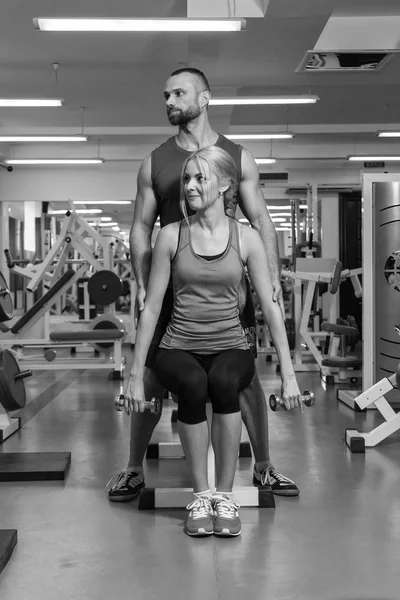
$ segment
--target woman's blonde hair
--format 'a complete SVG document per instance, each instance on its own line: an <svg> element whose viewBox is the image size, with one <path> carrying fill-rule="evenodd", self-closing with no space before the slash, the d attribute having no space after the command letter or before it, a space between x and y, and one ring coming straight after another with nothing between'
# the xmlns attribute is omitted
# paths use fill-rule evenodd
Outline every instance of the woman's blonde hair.
<svg viewBox="0 0 400 600"><path fill-rule="evenodd" d="M237 197L239 182L239 175L234 161L230 155L224 150L216 146L212 146L195 152L189 156L183 165L181 174L180 197L180 207L185 219L188 222L187 204L185 190L185 173L188 163L192 160L195 162L206 183L206 193L207 199L210 203L218 192L218 189L211 189L210 183L212 171L217 175L219 186L230 185L224 194L224 202L225 214L230 217L235 218L235 212L237 201Z"/></svg>

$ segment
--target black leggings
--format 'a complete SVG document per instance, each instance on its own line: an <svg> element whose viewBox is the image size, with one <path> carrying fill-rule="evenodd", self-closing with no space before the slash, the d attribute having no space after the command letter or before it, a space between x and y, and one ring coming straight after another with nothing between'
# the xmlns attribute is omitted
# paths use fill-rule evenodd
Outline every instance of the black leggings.
<svg viewBox="0 0 400 600"><path fill-rule="evenodd" d="M243 350L233 349L210 355L200 355L177 349L168 349L160 348L155 359L155 371L158 379L165 388L178 395L178 420L187 424L196 424L206 421L206 401L210 399L214 413L223 414L235 413L240 411L238 393L249 385L254 375L254 360L250 350Z"/></svg>

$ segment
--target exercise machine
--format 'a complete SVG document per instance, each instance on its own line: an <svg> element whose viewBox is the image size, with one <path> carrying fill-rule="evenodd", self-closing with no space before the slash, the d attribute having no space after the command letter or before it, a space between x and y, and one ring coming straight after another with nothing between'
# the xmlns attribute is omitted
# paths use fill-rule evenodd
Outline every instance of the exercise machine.
<svg viewBox="0 0 400 600"><path fill-rule="evenodd" d="M125 366L125 359L122 355L122 344L125 337L125 330L122 322L113 315L106 312L92 321L89 326L78 330L50 331L48 321L45 320L46 329L43 336L38 338L28 337L31 329L50 308L58 296L66 292L72 285L78 281L89 267L88 263L81 264L78 270L68 269L52 287L18 320L9 327L0 322L0 331L4 334L0 341L0 346L12 348L17 347L18 358L32 369L54 370L65 369L104 369L111 370L112 379L122 379ZM118 277L110 271L99 271L91 277L91 293L105 309L119 296L122 285ZM32 358L22 351L28 348L46 348L51 349L89 347L101 353L104 357L87 357L79 359L66 357L48 362L36 356ZM7 288L7 301L0 296L0 305L5 305L8 311L11 297ZM5 281L3 277L3 287Z"/></svg>
<svg viewBox="0 0 400 600"><path fill-rule="evenodd" d="M367 393L376 383L386 379L396 372L400 357L400 342L393 325L400 322L400 253L399 246L400 198L400 174L364 173L362 178L363 244L363 365L362 390ZM349 407L356 411L360 410L360 404L356 400L360 395L360 390L338 390L338 399ZM392 408L400 404L400 391L394 388L385 392L385 397ZM368 404L363 403L363 410L377 409L376 402Z"/></svg>
<svg viewBox="0 0 400 600"><path fill-rule="evenodd" d="M364 410L372 405L379 411L384 419L384 422L369 432L364 433L354 429L345 429L345 441L347 445L353 453L365 453L365 448L375 446L400 429L400 412L396 413L390 405L385 396L393 390L400 390L400 362L395 372L390 377L386 377L381 380L364 392L358 395L354 400L360 410ZM400 330L397 326L396 330L399 334Z"/></svg>
<svg viewBox="0 0 400 600"><path fill-rule="evenodd" d="M32 370L21 371L14 352L8 349L2 349L0 353L0 444L21 428L21 414L27 404L27 399L24 380L32 375ZM64 480L70 464L71 452L48 452L44 453L36 452L10 453L1 452L0 457L0 482L19 481ZM4 285L0 291L0 326L6 319L10 320L13 315L13 306L10 292ZM4 307L8 307L5 315Z"/></svg>

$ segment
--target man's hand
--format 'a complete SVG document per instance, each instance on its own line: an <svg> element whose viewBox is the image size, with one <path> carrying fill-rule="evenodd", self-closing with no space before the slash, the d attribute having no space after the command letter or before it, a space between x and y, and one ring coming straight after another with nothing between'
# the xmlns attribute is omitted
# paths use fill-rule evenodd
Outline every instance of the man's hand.
<svg viewBox="0 0 400 600"><path fill-rule="evenodd" d="M145 288L138 288L137 290L134 309L134 317L135 329L137 329L140 312L143 311L146 296L146 292Z"/></svg>
<svg viewBox="0 0 400 600"><path fill-rule="evenodd" d="M283 298L282 290L280 280L275 280L272 282L273 288L273 302L278 302L282 312L283 318L285 321L285 308Z"/></svg>

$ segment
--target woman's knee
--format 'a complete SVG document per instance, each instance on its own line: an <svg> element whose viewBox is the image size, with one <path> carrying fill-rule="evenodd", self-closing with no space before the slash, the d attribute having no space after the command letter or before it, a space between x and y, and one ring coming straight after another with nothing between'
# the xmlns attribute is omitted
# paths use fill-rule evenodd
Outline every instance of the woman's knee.
<svg viewBox="0 0 400 600"><path fill-rule="evenodd" d="M218 414L229 414L241 411L240 410L237 382L236 378L228 378L220 373L214 373L209 377L208 386L209 395L214 412Z"/></svg>

